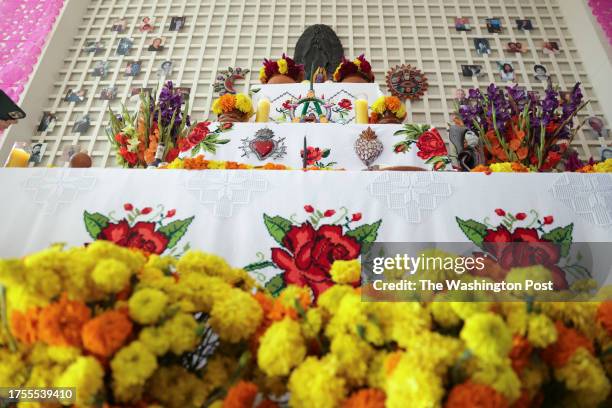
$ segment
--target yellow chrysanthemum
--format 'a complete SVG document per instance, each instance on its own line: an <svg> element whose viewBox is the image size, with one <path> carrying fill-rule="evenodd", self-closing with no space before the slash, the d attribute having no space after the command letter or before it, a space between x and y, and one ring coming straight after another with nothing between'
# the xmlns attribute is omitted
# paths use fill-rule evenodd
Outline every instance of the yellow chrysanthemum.
<svg viewBox="0 0 612 408"><path fill-rule="evenodd" d="M129 299L129 313L131 318L135 321L142 324L151 324L157 322L165 311L168 301L168 296L160 290L149 288L145 288L135 292Z"/></svg>
<svg viewBox="0 0 612 408"><path fill-rule="evenodd" d="M386 108L385 96L380 96L371 106L372 111L382 115L385 112Z"/></svg>
<svg viewBox="0 0 612 408"><path fill-rule="evenodd" d="M301 363L306 354L306 348L303 336L300 331L300 327L299 323L289 318L286 318L281 321L273 323L266 331L260 340L260 345L257 356L258 365L268 376L284 376L289 374L292 369Z"/></svg>
<svg viewBox="0 0 612 408"><path fill-rule="evenodd" d="M348 385L359 386L365 384L369 366L369 362L375 351L368 343L353 335L344 333L336 336L332 339L330 350L333 356L335 357L338 364L338 371L341 376L347 380Z"/></svg>
<svg viewBox="0 0 612 408"><path fill-rule="evenodd" d="M484 361L492 363L497 363L502 361L507 357L509 352L512 347L512 334L502 319L497 315L490 313L480 313L472 316L467 319L461 332L460 336L465 342L468 349L475 355Z"/></svg>
<svg viewBox="0 0 612 408"><path fill-rule="evenodd" d="M55 384L56 387L73 387L77 390L76 395L76 404L79 406L90 407L95 405L95 396L103 387L104 370L98 361L92 357L80 357L66 369L57 380Z"/></svg>
<svg viewBox="0 0 612 408"><path fill-rule="evenodd" d="M199 251L192 250L185 253L177 263L177 271L181 276L191 273L196 273L211 276L216 276L221 278L232 285L236 285L248 278L248 274L242 269L233 268L222 258L216 255Z"/></svg>
<svg viewBox="0 0 612 408"><path fill-rule="evenodd" d="M593 166L594 171L598 173L608 173L612 172L612 158L608 158L603 162L598 163Z"/></svg>
<svg viewBox="0 0 612 408"><path fill-rule="evenodd" d="M330 315L335 314L341 301L345 295L354 294L355 292L354 288L346 285L334 285L323 293L318 299L318 306L324 311Z"/></svg>
<svg viewBox="0 0 612 408"><path fill-rule="evenodd" d="M184 162L182 159L178 158L177 158L172 161L172 162L168 164L167 169L184 169Z"/></svg>
<svg viewBox="0 0 612 408"><path fill-rule="evenodd" d="M245 113L249 114L253 113L253 107L252 102L250 97L244 94L240 93L236 95L236 108L242 112Z"/></svg>
<svg viewBox="0 0 612 408"><path fill-rule="evenodd" d="M491 302L451 302L450 304L453 310L461 319L466 320L470 317L476 314L487 312L491 309Z"/></svg>
<svg viewBox="0 0 612 408"><path fill-rule="evenodd" d="M246 339L255 332L263 317L263 312L258 302L249 294L237 289L233 289L228 292L226 297L215 302L211 311L209 323L222 340L234 343Z"/></svg>
<svg viewBox="0 0 612 408"><path fill-rule="evenodd" d="M323 326L323 311L319 308L310 308L306 313L306 317L302 324L302 332L305 338L310 339L316 338L319 334Z"/></svg>
<svg viewBox="0 0 612 408"><path fill-rule="evenodd" d="M86 250L87 254L98 261L106 259L115 259L126 264L131 271L140 271L146 263L146 258L140 251L136 251L116 245L108 241L102 240L97 240L87 246Z"/></svg>
<svg viewBox="0 0 612 408"><path fill-rule="evenodd" d="M202 379L207 396L216 389L228 384L232 375L236 372L238 365L237 361L227 356L216 353L210 358L205 367Z"/></svg>
<svg viewBox="0 0 612 408"><path fill-rule="evenodd" d="M359 281L361 276L361 266L359 260L350 260L349 261L339 260L334 261L330 270L331 277L334 282L342 284L351 284Z"/></svg>
<svg viewBox="0 0 612 408"><path fill-rule="evenodd" d="M0 385L8 387L19 387L23 385L27 378L27 369L22 359L21 353L15 353L6 348L0 348Z"/></svg>
<svg viewBox="0 0 612 408"><path fill-rule="evenodd" d="M115 355L110 364L114 381L120 383L125 386L136 386L144 384L147 379L153 374L157 367L157 361L155 355L139 341L134 341L127 346L119 350Z"/></svg>
<svg viewBox="0 0 612 408"><path fill-rule="evenodd" d="M150 351L157 356L161 356L165 354L169 350L170 344L170 336L164 331L157 327L146 327L142 329L139 335L139 341Z"/></svg>
<svg viewBox="0 0 612 408"><path fill-rule="evenodd" d="M464 346L461 341L453 337L447 337L435 332L423 330L408 340L403 346L407 350L404 354L405 358L410 358L414 361L418 361L422 369L431 370L443 378L449 367L455 364L464 351Z"/></svg>
<svg viewBox="0 0 612 408"><path fill-rule="evenodd" d="M161 328L162 335L169 339L169 343L170 349L174 354L179 355L185 352L193 350L197 346L198 334L197 336L198 325L193 315L185 313L178 313L163 324Z"/></svg>
<svg viewBox="0 0 612 408"><path fill-rule="evenodd" d="M113 395L118 402L135 404L137 402L141 399L144 392L144 384L128 385L115 381L112 384L112 389Z"/></svg>
<svg viewBox="0 0 612 408"><path fill-rule="evenodd" d="M420 366L419 362L407 357L403 356L387 380L386 387L387 398L385 404L386 408L403 408L407 407L416 408L423 408L440 407L444 392L441 378L432 371L424 368Z"/></svg>
<svg viewBox="0 0 612 408"><path fill-rule="evenodd" d="M364 338L373 345L382 345L385 341L385 334L383 330L383 325L385 321L373 318L375 313L376 303L367 303L361 301L361 296L354 292L345 294L340 302L338 307L325 330L326 335L331 338L342 333L347 333L357 335Z"/></svg>
<svg viewBox="0 0 612 408"><path fill-rule="evenodd" d="M502 313L505 317L506 323L512 334L517 334L521 336L525 336L527 331L528 319L527 304L524 302L504 302L500 304Z"/></svg>
<svg viewBox="0 0 612 408"><path fill-rule="evenodd" d="M440 300L436 300L429 304L428 307L431 313L433 318L437 324L444 328L450 328L458 326L461 322L460 318L453 309L451 304L448 302Z"/></svg>
<svg viewBox="0 0 612 408"><path fill-rule="evenodd" d="M206 390L202 380L179 365L171 365L169 366L161 367L152 377L148 386L150 394L153 398L163 404L164 407L175 408L202 407L206 398Z"/></svg>
<svg viewBox="0 0 612 408"><path fill-rule="evenodd" d="M46 350L47 355L50 361L54 362L58 364L62 364L66 365L71 363L75 361L82 354L82 350L76 347L56 346L49 346Z"/></svg>
<svg viewBox="0 0 612 408"><path fill-rule="evenodd" d="M288 73L288 66L287 61L283 58L282 58L278 60L277 61L279 72L279 73L284 75Z"/></svg>
<svg viewBox="0 0 612 408"><path fill-rule="evenodd" d="M266 72L265 71L265 67L261 67L259 71L259 78L262 83L265 83L267 80Z"/></svg>
<svg viewBox="0 0 612 408"><path fill-rule="evenodd" d="M502 162L504 163L496 163L490 164L489 168L490 168L492 172L505 172L512 173L513 171L512 167L512 163L506 162Z"/></svg>
<svg viewBox="0 0 612 408"><path fill-rule="evenodd" d="M97 287L107 293L115 293L119 292L127 287L129 283L131 275L131 272L127 266L120 261L113 259L108 259L104 260L101 260L95 267L92 273L92 278Z"/></svg>
<svg viewBox="0 0 612 408"><path fill-rule="evenodd" d="M514 403L519 397L521 393L521 383L515 371L513 370L509 359L506 359L498 363L493 364L481 361L478 365L477 371L473 374L472 378L473 382L489 385L499 392L504 395L510 404Z"/></svg>
<svg viewBox="0 0 612 408"><path fill-rule="evenodd" d="M174 300L187 300L193 304L194 310L190 310L193 312L198 311L209 313L215 300L223 298L233 287L218 277L202 275L193 273L182 276L178 283L168 290Z"/></svg>
<svg viewBox="0 0 612 408"><path fill-rule="evenodd" d="M290 402L290 406L294 408L334 408L339 406L346 396L345 380L341 377L337 375L337 365L332 359L326 358L319 360L315 357L308 357L303 363L294 370L289 379Z"/></svg>
<svg viewBox="0 0 612 408"><path fill-rule="evenodd" d="M564 383L566 387L574 393L573 400L580 402L579 407L599 407L606 399L610 393L611 389L610 383L599 361L594 357L585 348L578 348L566 365L559 369L555 370L555 378Z"/></svg>
<svg viewBox="0 0 612 408"><path fill-rule="evenodd" d="M548 269L540 265L526 267L512 268L504 280L509 283L520 283L523 287L528 279L539 283L546 283L552 280L552 274ZM536 296L539 292L532 288L528 290L523 290L516 294L519 296Z"/></svg>
<svg viewBox="0 0 612 408"><path fill-rule="evenodd" d="M536 315L530 315L528 323L528 341L536 347L544 348L556 342L558 334L557 330L553 321L545 315L538 314Z"/></svg>

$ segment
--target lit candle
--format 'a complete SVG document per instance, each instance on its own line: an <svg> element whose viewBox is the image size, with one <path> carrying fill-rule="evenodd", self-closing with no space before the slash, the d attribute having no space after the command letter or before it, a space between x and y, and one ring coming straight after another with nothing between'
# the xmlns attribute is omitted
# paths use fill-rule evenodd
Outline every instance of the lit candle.
<svg viewBox="0 0 612 408"><path fill-rule="evenodd" d="M270 100L266 98L262 98L258 103L257 111L256 116L256 122L268 122L269 120L270 106Z"/></svg>
<svg viewBox="0 0 612 408"><path fill-rule="evenodd" d="M10 156L6 165L6 167L28 167L28 162L30 158L30 154L23 149L19 148L14 148L11 152Z"/></svg>
<svg viewBox="0 0 612 408"><path fill-rule="evenodd" d="M354 104L355 106L355 119L357 124L368 124L368 101L364 99L356 99Z"/></svg>

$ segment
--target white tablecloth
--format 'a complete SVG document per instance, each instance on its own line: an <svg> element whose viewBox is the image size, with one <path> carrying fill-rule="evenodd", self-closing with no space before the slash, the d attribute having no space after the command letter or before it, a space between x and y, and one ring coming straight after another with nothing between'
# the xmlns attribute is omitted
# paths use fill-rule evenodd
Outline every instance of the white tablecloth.
<svg viewBox="0 0 612 408"><path fill-rule="evenodd" d="M166 236L160 242L166 254L177 254L188 246L222 255L234 266L243 266L259 262L266 267L259 271L269 277L280 270L271 261L272 248L279 248L287 229L303 227L308 220L316 234L326 231L340 241L357 229L361 239L389 242L469 242L469 237L461 225L472 221L490 230L500 227L502 219L494 210L501 209L510 214L525 213L525 220L516 222L512 228L536 228L548 215L550 223L542 224L540 234L559 228L567 232L572 242L612 242L612 175L548 174L480 174L437 172L315 172L289 171L202 171L91 169L0 169L0 257L18 257L59 242L74 246L91 242L109 224L139 229L138 234L151 237L162 230ZM151 209L149 213L132 220L133 211L125 211L124 204L131 204L135 210Z"/></svg>

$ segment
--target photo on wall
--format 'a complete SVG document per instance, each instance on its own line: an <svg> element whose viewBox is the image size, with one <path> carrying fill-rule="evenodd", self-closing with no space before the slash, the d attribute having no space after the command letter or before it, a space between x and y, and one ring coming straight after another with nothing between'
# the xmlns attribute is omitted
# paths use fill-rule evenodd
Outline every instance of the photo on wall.
<svg viewBox="0 0 612 408"><path fill-rule="evenodd" d="M45 111L37 129L38 133L39 132L49 131L48 132L52 131L55 125L57 118L56 114L52 112Z"/></svg>
<svg viewBox="0 0 612 408"><path fill-rule="evenodd" d="M489 33L494 33L498 34L502 32L502 26L501 19L497 18L488 18L490 19L486 19L486 23L487 29Z"/></svg>
<svg viewBox="0 0 612 408"><path fill-rule="evenodd" d="M505 61L498 61L497 63L500 74L501 80L504 81L514 81L515 77L514 68L511 62Z"/></svg>
<svg viewBox="0 0 612 408"><path fill-rule="evenodd" d="M455 20L455 29L458 31L471 31L472 27L471 26L470 19L466 17L456 17Z"/></svg>
<svg viewBox="0 0 612 408"><path fill-rule="evenodd" d="M547 81L549 77L546 67L540 64L536 64L535 66L534 64L534 76L536 80L542 82Z"/></svg>
<svg viewBox="0 0 612 408"><path fill-rule="evenodd" d="M169 31L181 31L181 29L185 26L186 18L185 16L179 17L175 17L177 16L171 18L171 22L170 24Z"/></svg>
<svg viewBox="0 0 612 408"><path fill-rule="evenodd" d="M111 31L119 33L124 33L127 29L127 20L123 18L115 20L114 20L111 27Z"/></svg>
<svg viewBox="0 0 612 408"><path fill-rule="evenodd" d="M154 29L155 18L151 17L145 17L141 20L140 31L143 32L152 32Z"/></svg>
<svg viewBox="0 0 612 408"><path fill-rule="evenodd" d="M554 41L546 41L544 42L543 43L543 53L547 55L554 55L559 54L560 50L558 42Z"/></svg>
<svg viewBox="0 0 612 408"><path fill-rule="evenodd" d="M162 78L170 76L172 72L173 65L172 61L166 61L162 62L158 71L157 74L159 78Z"/></svg>
<svg viewBox="0 0 612 408"><path fill-rule="evenodd" d="M117 95L118 92L116 87L114 86L110 86L108 87L102 88L100 95L100 99L103 100L112 100L116 99Z"/></svg>
<svg viewBox="0 0 612 408"><path fill-rule="evenodd" d="M84 46L84 50L86 53L90 53L95 55L103 51L104 51L104 42L100 41L87 41Z"/></svg>
<svg viewBox="0 0 612 408"><path fill-rule="evenodd" d="M36 142L31 145L31 152L30 156L29 161L30 166L34 166L41 163L45 152L47 147L47 143L40 142Z"/></svg>
<svg viewBox="0 0 612 408"><path fill-rule="evenodd" d="M72 129L73 133L78 133L82 135L82 134L87 132L91 125L91 121L89 115L90 114L86 114L80 118L76 121L75 122Z"/></svg>
<svg viewBox="0 0 612 408"><path fill-rule="evenodd" d="M79 104L80 103L84 102L87 98L87 91L86 89L82 89L76 90L68 89L68 90L64 99L67 102L71 102Z"/></svg>
<svg viewBox="0 0 612 408"><path fill-rule="evenodd" d="M156 37L152 39L148 48L148 51L157 52L161 51L164 49L165 39L164 37Z"/></svg>
<svg viewBox="0 0 612 408"><path fill-rule="evenodd" d="M128 62L126 67L124 71L124 75L134 77L140 74L142 66L142 62L140 61L132 61Z"/></svg>
<svg viewBox="0 0 612 408"><path fill-rule="evenodd" d="M133 45L133 40L129 38L121 38L119 42L117 47L116 54L117 55L123 56L128 55Z"/></svg>
<svg viewBox="0 0 612 408"><path fill-rule="evenodd" d="M152 88L132 87L130 91L130 97L138 96L142 93L144 93L148 95L151 95L152 91Z"/></svg>
<svg viewBox="0 0 612 408"><path fill-rule="evenodd" d="M531 20L529 19L517 19L516 22L518 31L519 30L528 31L533 30L533 25Z"/></svg>
<svg viewBox="0 0 612 408"><path fill-rule="evenodd" d="M107 76L109 72L110 64L108 61L97 61L94 65L92 76L101 78L105 78Z"/></svg>
<svg viewBox="0 0 612 408"><path fill-rule="evenodd" d="M482 66L480 65L462 65L462 75L465 77L478 77L483 74Z"/></svg>
<svg viewBox="0 0 612 408"><path fill-rule="evenodd" d="M474 41L476 52L480 55L486 55L491 54L491 50L489 40L485 38L475 38Z"/></svg>
<svg viewBox="0 0 612 408"><path fill-rule="evenodd" d="M528 50L527 49L521 42L508 42L507 45L506 51L510 53L524 53Z"/></svg>

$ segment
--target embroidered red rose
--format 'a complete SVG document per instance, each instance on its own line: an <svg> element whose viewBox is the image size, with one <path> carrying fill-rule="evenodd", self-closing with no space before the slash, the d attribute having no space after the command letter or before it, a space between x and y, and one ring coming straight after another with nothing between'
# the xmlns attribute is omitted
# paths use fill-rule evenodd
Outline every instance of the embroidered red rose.
<svg viewBox="0 0 612 408"><path fill-rule="evenodd" d="M314 207L310 205L306 205L305 204L304 209L307 213L313 213L314 211Z"/></svg>
<svg viewBox="0 0 612 408"><path fill-rule="evenodd" d="M323 152L320 148L316 147L308 146L307 149L307 153L306 160L308 165L312 165L321 160L323 156ZM304 152L305 151L301 150L301 157L304 157Z"/></svg>
<svg viewBox="0 0 612 408"><path fill-rule="evenodd" d="M282 105L283 109L288 110L290 110L292 106L290 100L286 100Z"/></svg>
<svg viewBox="0 0 612 408"><path fill-rule="evenodd" d="M335 210L331 209L324 211L324 217L329 217L333 216L336 212Z"/></svg>
<svg viewBox="0 0 612 408"><path fill-rule="evenodd" d="M127 211L132 211L133 209L133 205L130 203L125 203L124 206L124 210Z"/></svg>
<svg viewBox="0 0 612 408"><path fill-rule="evenodd" d="M447 155L447 150L443 140L439 133L437 129L434 128L423 133L418 139L416 144L419 150L417 154L420 158L426 160L436 156L443 156Z"/></svg>
<svg viewBox="0 0 612 408"><path fill-rule="evenodd" d="M162 254L168 246L168 238L163 234L155 231L155 222L138 222L131 228L126 220L122 220L117 223L110 223L99 234L98 239L107 240L121 246L140 249L146 252L156 254Z"/></svg>
<svg viewBox="0 0 612 408"><path fill-rule="evenodd" d="M356 213L352 214L351 222L352 221L358 221L362 219L362 214L360 213Z"/></svg>
<svg viewBox="0 0 612 408"><path fill-rule="evenodd" d="M407 148L405 144L401 144L396 146L395 145L394 151L397 153L405 152Z"/></svg>
<svg viewBox="0 0 612 408"><path fill-rule="evenodd" d="M338 106L346 110L351 110L352 108L352 104L350 100L348 99L342 99L338 102Z"/></svg>
<svg viewBox="0 0 612 408"><path fill-rule="evenodd" d="M360 255L361 246L354 238L344 235L340 225L323 225L316 230L308 221L299 226L293 226L287 233L283 239L283 248L272 248L272 260L277 266L285 271L283 275L286 284L293 284L301 286L309 286L312 290L316 299L323 292L334 284L329 273L331 266L335 260L350 260L355 259Z"/></svg>
<svg viewBox="0 0 612 408"><path fill-rule="evenodd" d="M145 215L146 215L152 212L153 209L150 207L146 207L141 210L141 213Z"/></svg>
<svg viewBox="0 0 612 408"><path fill-rule="evenodd" d="M498 216L502 217L506 215L506 212L502 209L496 209L495 212Z"/></svg>
<svg viewBox="0 0 612 408"><path fill-rule="evenodd" d="M519 214L515 214L517 215L515 216L517 220L522 221L526 219L527 217L528 216L524 213L517 213Z"/></svg>

